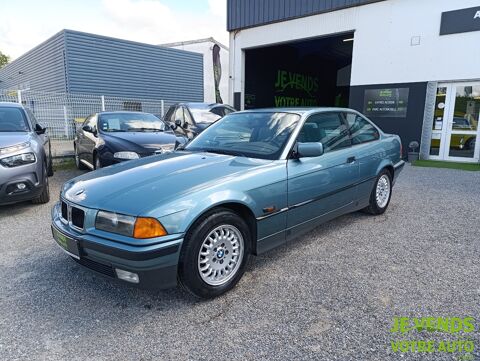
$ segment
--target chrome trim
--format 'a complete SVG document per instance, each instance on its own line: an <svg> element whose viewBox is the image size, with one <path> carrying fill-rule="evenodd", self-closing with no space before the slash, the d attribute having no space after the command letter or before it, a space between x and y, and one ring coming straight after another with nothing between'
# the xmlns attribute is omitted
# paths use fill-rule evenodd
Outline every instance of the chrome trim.
<svg viewBox="0 0 480 361"><path fill-rule="evenodd" d="M401 160L394 165L393 166L395 170L396 170L404 166L405 165L405 161Z"/></svg>
<svg viewBox="0 0 480 361"><path fill-rule="evenodd" d="M263 220L272 216L277 215L281 213L285 212L289 210L289 207L285 207L277 211L275 211L266 215L262 216L256 218L257 221Z"/></svg>

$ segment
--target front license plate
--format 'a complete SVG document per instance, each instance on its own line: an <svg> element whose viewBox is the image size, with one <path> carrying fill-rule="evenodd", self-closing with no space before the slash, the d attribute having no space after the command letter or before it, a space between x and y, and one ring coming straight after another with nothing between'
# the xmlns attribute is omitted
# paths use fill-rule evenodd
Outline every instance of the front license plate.
<svg viewBox="0 0 480 361"><path fill-rule="evenodd" d="M80 259L80 253L78 245L78 242L70 237L67 236L59 231L54 227L52 225L52 233L55 240L62 248L66 253L73 257L77 259Z"/></svg>

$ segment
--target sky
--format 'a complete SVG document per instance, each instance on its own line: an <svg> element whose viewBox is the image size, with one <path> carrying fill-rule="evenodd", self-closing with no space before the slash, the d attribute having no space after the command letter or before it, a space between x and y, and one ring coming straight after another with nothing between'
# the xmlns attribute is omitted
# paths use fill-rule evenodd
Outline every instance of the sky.
<svg viewBox="0 0 480 361"><path fill-rule="evenodd" d="M153 44L158 44L212 37L228 46L228 34L226 30L226 0L49 0L45 1L37 0L0 0L0 51L10 56L12 60L18 57L63 29L69 29Z"/></svg>

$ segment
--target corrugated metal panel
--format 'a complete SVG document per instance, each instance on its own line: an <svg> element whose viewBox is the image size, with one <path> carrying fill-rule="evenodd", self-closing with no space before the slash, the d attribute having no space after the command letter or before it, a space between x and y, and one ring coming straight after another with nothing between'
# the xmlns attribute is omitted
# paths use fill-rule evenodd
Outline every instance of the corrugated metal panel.
<svg viewBox="0 0 480 361"><path fill-rule="evenodd" d="M15 60L0 70L0 88L7 89L29 88L32 90L55 91L66 91L64 60L64 33L62 31Z"/></svg>
<svg viewBox="0 0 480 361"><path fill-rule="evenodd" d="M230 31L281 21L294 18L308 16L324 12L327 12L353 6L357 6L385 0L228 0L227 7L227 30Z"/></svg>
<svg viewBox="0 0 480 361"><path fill-rule="evenodd" d="M203 58L202 54L106 37L66 30L66 58L68 78L68 91L73 92L110 95L124 97L162 99L177 101L203 101Z"/></svg>

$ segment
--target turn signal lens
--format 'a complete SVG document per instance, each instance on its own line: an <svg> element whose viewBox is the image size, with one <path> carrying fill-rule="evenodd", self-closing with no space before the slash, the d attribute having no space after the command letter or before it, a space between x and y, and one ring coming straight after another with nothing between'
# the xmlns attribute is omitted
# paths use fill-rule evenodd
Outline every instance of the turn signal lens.
<svg viewBox="0 0 480 361"><path fill-rule="evenodd" d="M136 238L142 239L158 237L167 235L166 231L162 225L157 219L153 218L146 218L138 217L135 223L133 237Z"/></svg>

